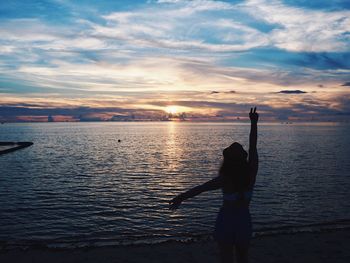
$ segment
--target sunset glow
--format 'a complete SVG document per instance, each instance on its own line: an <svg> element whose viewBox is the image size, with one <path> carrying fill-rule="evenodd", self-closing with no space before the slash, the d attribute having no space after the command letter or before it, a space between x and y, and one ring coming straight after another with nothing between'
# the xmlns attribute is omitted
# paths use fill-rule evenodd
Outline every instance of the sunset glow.
<svg viewBox="0 0 350 263"><path fill-rule="evenodd" d="M178 110L176 106L169 106L166 108L166 112L171 114L175 114L178 113Z"/></svg>
<svg viewBox="0 0 350 263"><path fill-rule="evenodd" d="M330 120L339 121L350 120L350 54L349 31L350 15L349 6L341 1L310 4L306 1L258 0L238 1L188 0L116 1L64 1L25 4L21 1L11 1L11 5L1 6L0 35L0 121L44 120L50 114L54 120L158 120L163 118L165 113L177 114L185 112L188 120L228 120L245 116L246 109L256 104L267 120Z"/></svg>

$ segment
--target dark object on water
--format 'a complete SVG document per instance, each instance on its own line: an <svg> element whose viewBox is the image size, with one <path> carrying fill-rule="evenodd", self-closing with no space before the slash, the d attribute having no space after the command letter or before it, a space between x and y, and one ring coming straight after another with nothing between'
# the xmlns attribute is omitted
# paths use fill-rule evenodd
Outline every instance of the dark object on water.
<svg viewBox="0 0 350 263"><path fill-rule="evenodd" d="M118 142L121 142L120 138L119 140L118 138Z"/></svg>
<svg viewBox="0 0 350 263"><path fill-rule="evenodd" d="M21 149L28 147L34 144L31 142L0 142L0 155L8 153Z"/></svg>

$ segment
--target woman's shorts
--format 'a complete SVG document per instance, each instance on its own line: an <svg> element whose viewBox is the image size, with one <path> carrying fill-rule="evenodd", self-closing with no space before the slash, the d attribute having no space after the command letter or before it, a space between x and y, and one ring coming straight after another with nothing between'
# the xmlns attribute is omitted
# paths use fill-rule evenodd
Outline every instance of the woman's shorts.
<svg viewBox="0 0 350 263"><path fill-rule="evenodd" d="M249 246L250 241L252 236L252 229L251 216L248 208L222 207L219 212L217 216L215 227L214 237L217 242L241 246Z"/></svg>

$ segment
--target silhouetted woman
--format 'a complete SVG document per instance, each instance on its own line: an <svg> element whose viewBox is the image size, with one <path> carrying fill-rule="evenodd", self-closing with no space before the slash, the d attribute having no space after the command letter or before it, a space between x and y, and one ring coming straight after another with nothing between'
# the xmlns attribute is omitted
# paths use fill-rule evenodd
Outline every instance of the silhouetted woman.
<svg viewBox="0 0 350 263"><path fill-rule="evenodd" d="M235 142L231 145L223 150L223 162L221 166L217 177L201 185L195 187L186 192L179 195L170 201L170 209L177 209L183 201L206 191L215 190L221 188L223 193L223 204L217 216L214 235L215 239L218 243L220 251L221 263L233 262L234 256L234 249L235 247L237 263L248 262L248 250L252 233L252 227L249 207L258 169L257 138L257 124L259 116L255 109L251 108L249 115L251 121L251 125L249 145L249 158L247 153L239 143Z"/></svg>

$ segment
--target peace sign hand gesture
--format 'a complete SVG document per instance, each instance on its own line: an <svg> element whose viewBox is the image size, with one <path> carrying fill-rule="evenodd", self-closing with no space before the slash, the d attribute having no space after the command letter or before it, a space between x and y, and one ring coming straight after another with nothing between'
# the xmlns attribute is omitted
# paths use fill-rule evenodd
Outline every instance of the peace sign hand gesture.
<svg viewBox="0 0 350 263"><path fill-rule="evenodd" d="M255 109L251 108L250 110L249 117L251 121L252 122L253 122L257 123L258 121L259 115L256 111L256 107L253 108Z"/></svg>

